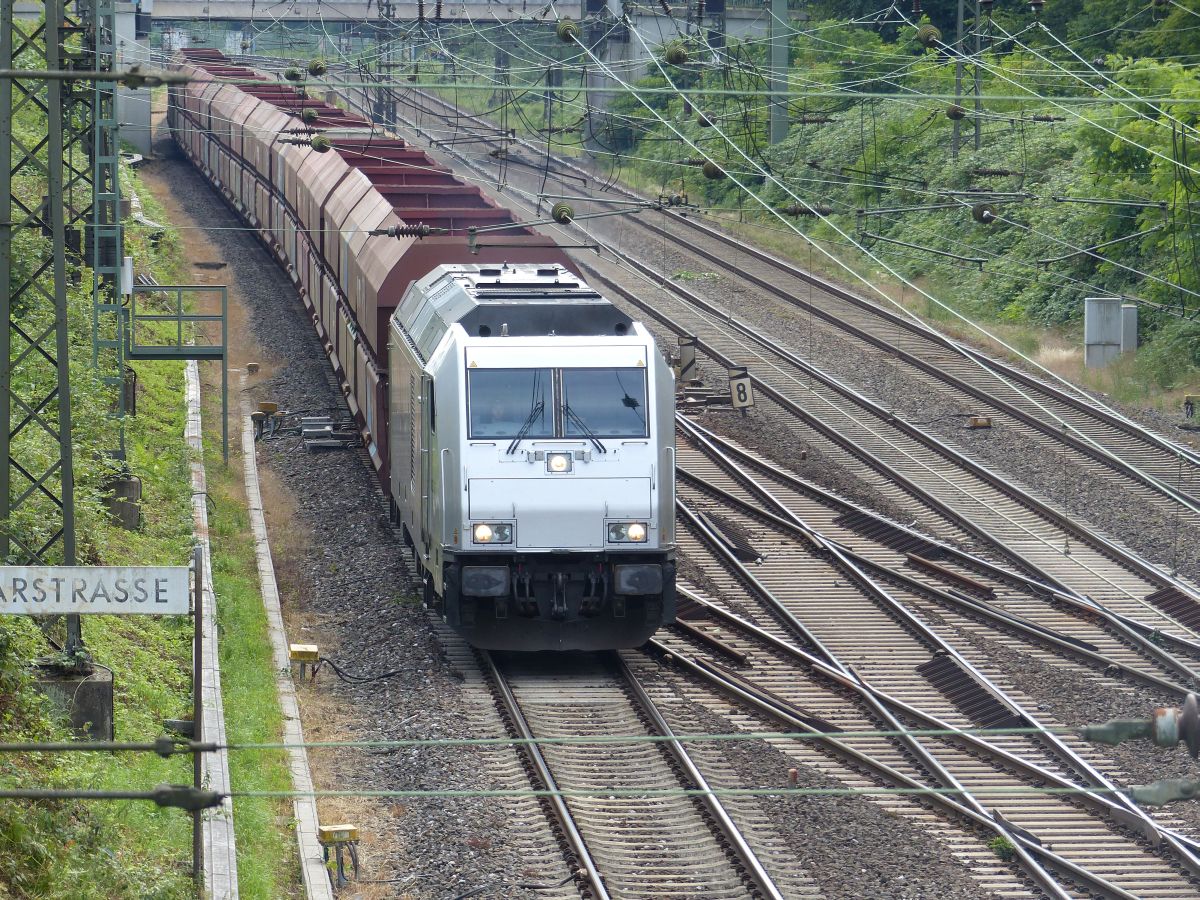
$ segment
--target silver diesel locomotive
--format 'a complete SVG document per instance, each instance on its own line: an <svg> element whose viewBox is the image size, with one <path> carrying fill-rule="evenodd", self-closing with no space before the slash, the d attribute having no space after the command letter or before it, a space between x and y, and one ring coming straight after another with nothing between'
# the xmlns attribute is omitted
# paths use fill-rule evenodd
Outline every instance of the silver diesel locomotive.
<svg viewBox="0 0 1200 900"><path fill-rule="evenodd" d="M388 343L390 492L393 508L422 570L425 597L472 645L492 649L592 649L637 646L674 616L674 377L648 332L562 266L512 265L442 265L412 283L391 318Z"/></svg>

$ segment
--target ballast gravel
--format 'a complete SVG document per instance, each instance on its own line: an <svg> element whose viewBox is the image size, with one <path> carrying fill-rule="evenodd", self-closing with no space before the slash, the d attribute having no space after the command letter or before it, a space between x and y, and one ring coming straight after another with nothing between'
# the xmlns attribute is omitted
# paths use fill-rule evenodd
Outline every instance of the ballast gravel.
<svg viewBox="0 0 1200 900"><path fill-rule="evenodd" d="M826 900L860 900L866 896L896 900L995 900L995 895L975 882L946 845L911 820L885 810L868 799L851 795L797 796L767 794L756 799L794 855L797 867L818 884ZM719 751L726 762L746 783L779 788L837 789L844 786L810 766L805 766L765 741L722 741ZM724 734L733 730L732 723L695 702L687 701L671 713L674 721L688 720L692 733ZM792 770L797 775L794 785L788 777Z"/></svg>

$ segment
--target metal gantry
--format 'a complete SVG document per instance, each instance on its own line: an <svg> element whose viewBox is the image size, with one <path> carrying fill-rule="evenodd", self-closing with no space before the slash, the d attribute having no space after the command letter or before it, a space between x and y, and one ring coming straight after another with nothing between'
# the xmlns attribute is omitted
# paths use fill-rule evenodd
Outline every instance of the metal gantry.
<svg viewBox="0 0 1200 900"><path fill-rule="evenodd" d="M80 245L75 232L68 249L68 224L77 221L73 178L65 166L76 150L79 124L69 102L75 88L70 82L6 77L0 80L0 188L7 204L0 221L0 307L0 517L0 560L9 563L56 562L75 563L75 545L71 414L69 400L67 307L68 267L78 266ZM73 64L72 52L78 44L78 27L68 19L63 0L49 0L42 21L22 21L15 16L15 0L0 0L0 68L66 69ZM45 131L24 131L16 124L30 112L46 121ZM68 637L78 645L77 620Z"/></svg>
<svg viewBox="0 0 1200 900"><path fill-rule="evenodd" d="M29 76L0 77L0 192L8 199L0 223L0 327L0 563L76 563L73 450L69 374L68 294L88 264L96 271L95 309L110 308L121 263L115 82L77 80L83 71L113 71L115 60L115 10L112 0L47 0L41 19L18 16L14 0L0 0L0 70L29 70ZM67 652L72 654L83 646L78 616L67 616ZM119 300L116 296L115 352L123 354ZM102 332L98 310L94 315L94 338ZM30 120L44 122L44 128L22 128Z"/></svg>

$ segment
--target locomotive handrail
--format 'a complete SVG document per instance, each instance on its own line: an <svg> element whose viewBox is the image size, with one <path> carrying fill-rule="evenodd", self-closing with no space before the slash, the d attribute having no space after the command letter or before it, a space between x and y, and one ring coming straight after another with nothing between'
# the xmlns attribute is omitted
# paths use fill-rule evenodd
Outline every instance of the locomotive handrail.
<svg viewBox="0 0 1200 900"><path fill-rule="evenodd" d="M444 544L446 541L446 534L447 522L444 513L447 508L446 493L446 456L451 453L450 448L442 448L439 457L440 466L439 481L439 489L441 504L441 508L443 512L442 531L441 539Z"/></svg>

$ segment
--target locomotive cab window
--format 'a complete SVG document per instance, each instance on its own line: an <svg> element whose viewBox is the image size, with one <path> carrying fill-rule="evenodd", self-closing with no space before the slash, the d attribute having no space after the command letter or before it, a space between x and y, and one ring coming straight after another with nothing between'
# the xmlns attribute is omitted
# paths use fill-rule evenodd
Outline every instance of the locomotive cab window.
<svg viewBox="0 0 1200 900"><path fill-rule="evenodd" d="M562 369L562 394L563 432L566 437L647 437L646 370L639 368L615 368L593 369Z"/></svg>
<svg viewBox="0 0 1200 900"><path fill-rule="evenodd" d="M469 395L470 437L474 439L527 437L538 438L554 436L553 389L552 369L470 369L469 374Z"/></svg>
<svg viewBox="0 0 1200 900"><path fill-rule="evenodd" d="M647 376L644 368L541 369L476 369L468 369L470 430L470 439L513 438L643 438L649 436L647 409Z"/></svg>

